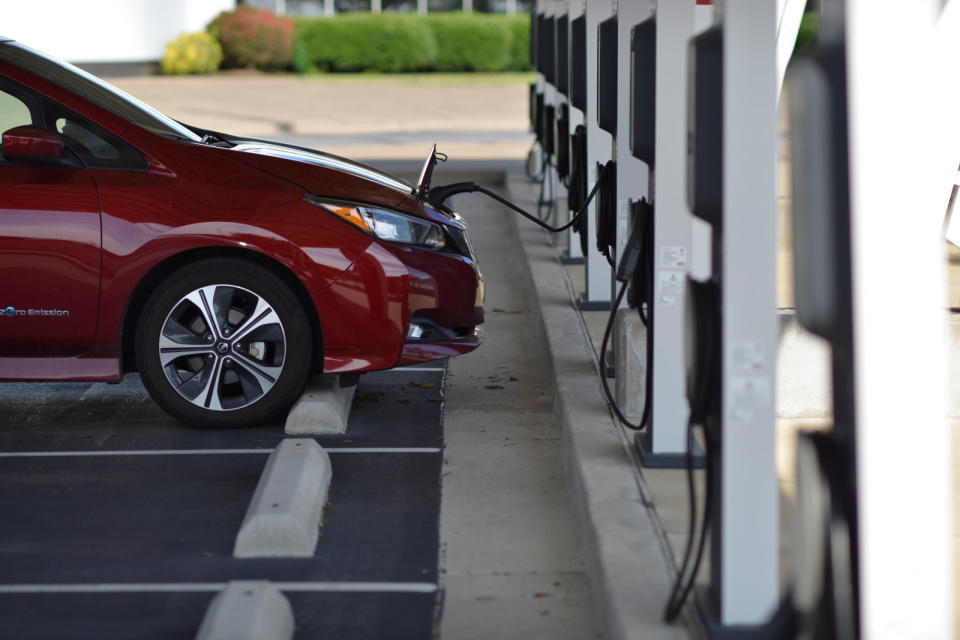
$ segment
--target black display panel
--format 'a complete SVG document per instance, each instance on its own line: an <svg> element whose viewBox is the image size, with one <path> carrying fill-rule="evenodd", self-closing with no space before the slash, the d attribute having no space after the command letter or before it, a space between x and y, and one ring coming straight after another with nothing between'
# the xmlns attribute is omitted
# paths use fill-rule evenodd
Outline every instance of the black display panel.
<svg viewBox="0 0 960 640"><path fill-rule="evenodd" d="M615 136L617 132L617 56L618 25L617 17L614 16L598 24L597 101L597 120L599 127Z"/></svg>
<svg viewBox="0 0 960 640"><path fill-rule="evenodd" d="M586 65L587 60L586 41L586 17L582 15L571 22L570 39L570 103L576 108L586 112L587 108Z"/></svg>
<svg viewBox="0 0 960 640"><path fill-rule="evenodd" d="M652 166L654 162L655 142L656 70L656 19L652 17L634 26L631 33L630 112L630 149L635 157Z"/></svg>
<svg viewBox="0 0 960 640"><path fill-rule="evenodd" d="M540 54L542 57L542 72L548 83L556 85L556 52L555 47L556 25L556 19L552 17L544 19L540 36Z"/></svg>
<svg viewBox="0 0 960 640"><path fill-rule="evenodd" d="M693 214L713 225L716 232L722 227L723 143L723 61L722 32L720 27L714 27L691 40L689 55L689 92L687 166L687 195L688 203Z"/></svg>
<svg viewBox="0 0 960 640"><path fill-rule="evenodd" d="M570 172L570 143L569 128L570 126L568 105L564 103L559 106L557 110L555 143L556 165L558 176L561 180L566 180Z"/></svg>
<svg viewBox="0 0 960 640"><path fill-rule="evenodd" d="M852 313L851 300L850 214L848 173L846 85L843 47L838 46L820 46L816 56L801 57L792 64L789 76L791 89L790 94L793 226L795 289L797 316L801 324L813 333L829 340L835 345L844 343L850 331Z"/></svg>
<svg viewBox="0 0 960 640"><path fill-rule="evenodd" d="M542 18L542 14L531 14L530 27L530 61L531 65L535 70L540 71L539 60L539 26Z"/></svg>
<svg viewBox="0 0 960 640"><path fill-rule="evenodd" d="M569 93L569 23L568 18L565 14L556 18L555 54L556 68L556 86L558 91L565 96Z"/></svg>

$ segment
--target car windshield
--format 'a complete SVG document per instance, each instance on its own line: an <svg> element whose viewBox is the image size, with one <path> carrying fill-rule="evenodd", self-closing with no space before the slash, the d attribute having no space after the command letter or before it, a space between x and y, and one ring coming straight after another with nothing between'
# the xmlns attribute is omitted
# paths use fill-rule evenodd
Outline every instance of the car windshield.
<svg viewBox="0 0 960 640"><path fill-rule="evenodd" d="M185 139L195 142L201 142L200 137L182 125L115 87L72 65L46 56L19 44L8 43L0 47L0 58L22 69L42 77L67 90L111 112L132 123L157 134Z"/></svg>

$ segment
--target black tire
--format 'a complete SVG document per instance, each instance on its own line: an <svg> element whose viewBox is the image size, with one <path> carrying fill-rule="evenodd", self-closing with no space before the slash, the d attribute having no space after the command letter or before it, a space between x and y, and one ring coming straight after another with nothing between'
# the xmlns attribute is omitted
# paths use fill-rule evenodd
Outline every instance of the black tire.
<svg viewBox="0 0 960 640"><path fill-rule="evenodd" d="M135 341L136 358L142 382L156 403L173 417L190 426L221 428L253 426L285 413L302 392L309 377L314 341L307 313L290 287L269 269L248 261L231 258L215 258L198 261L171 273L147 299L137 329Z"/></svg>

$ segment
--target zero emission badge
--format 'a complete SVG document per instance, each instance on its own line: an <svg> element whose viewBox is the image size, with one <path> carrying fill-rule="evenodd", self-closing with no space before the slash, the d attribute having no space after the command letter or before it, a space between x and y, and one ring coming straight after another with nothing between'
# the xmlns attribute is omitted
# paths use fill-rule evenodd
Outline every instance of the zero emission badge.
<svg viewBox="0 0 960 640"><path fill-rule="evenodd" d="M32 317L69 317L70 313L69 310L59 309L19 309L12 306L8 306L4 308L0 308L0 319L7 318Z"/></svg>

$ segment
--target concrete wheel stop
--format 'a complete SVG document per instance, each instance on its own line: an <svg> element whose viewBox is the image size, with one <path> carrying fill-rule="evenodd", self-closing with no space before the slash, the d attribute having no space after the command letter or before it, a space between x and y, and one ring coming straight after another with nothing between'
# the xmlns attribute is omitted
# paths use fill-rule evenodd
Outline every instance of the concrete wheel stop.
<svg viewBox="0 0 960 640"><path fill-rule="evenodd" d="M318 538L322 512L326 502L332 473L329 455L313 439L285 439L276 448L268 459L235 541L234 558L290 557L313 557Z"/></svg>
<svg viewBox="0 0 960 640"><path fill-rule="evenodd" d="M210 603L197 634L196 640L289 640L294 636L294 618L292 609L287 598L268 581L231 581Z"/></svg>
<svg viewBox="0 0 960 640"><path fill-rule="evenodd" d="M294 405L289 412L285 424L285 433L295 435L341 434L346 432L352 402L357 387L356 383L341 387L341 375L319 375L312 378L300 399Z"/></svg>

